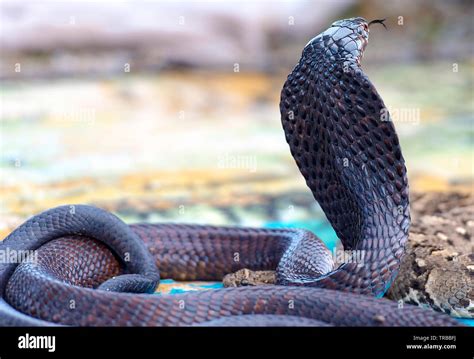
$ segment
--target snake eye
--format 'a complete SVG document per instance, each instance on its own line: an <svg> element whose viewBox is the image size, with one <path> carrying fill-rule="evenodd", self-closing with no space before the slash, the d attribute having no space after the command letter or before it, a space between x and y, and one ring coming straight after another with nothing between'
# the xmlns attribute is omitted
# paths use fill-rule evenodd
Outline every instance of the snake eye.
<svg viewBox="0 0 474 359"><path fill-rule="evenodd" d="M359 35L363 35L363 29L360 27L357 28L357 32Z"/></svg>

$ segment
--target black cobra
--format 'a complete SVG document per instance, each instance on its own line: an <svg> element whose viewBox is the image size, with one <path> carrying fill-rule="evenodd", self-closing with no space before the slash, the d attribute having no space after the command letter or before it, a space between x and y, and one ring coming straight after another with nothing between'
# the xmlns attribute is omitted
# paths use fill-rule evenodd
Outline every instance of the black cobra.
<svg viewBox="0 0 474 359"><path fill-rule="evenodd" d="M29 259L19 264L7 262L0 264L0 324L5 325L199 325L457 325L450 317L409 305L399 308L398 304L381 298L396 276L408 236L410 221L406 170L395 130L380 96L360 67L360 60L368 41L369 25L361 17L336 22L308 43L299 62L289 76L282 90L280 107L284 131L293 156L308 185L337 233L346 250L362 254L335 269L330 251L311 232L295 229L261 229L168 224L138 224L128 226L111 214L94 207L79 205L53 208L30 219L10 234L0 245L0 251L14 253L31 252ZM277 269L278 286L245 287L167 295L131 294L153 292L159 280L158 266L162 276L182 280L221 280L224 274L243 268L258 270Z"/></svg>

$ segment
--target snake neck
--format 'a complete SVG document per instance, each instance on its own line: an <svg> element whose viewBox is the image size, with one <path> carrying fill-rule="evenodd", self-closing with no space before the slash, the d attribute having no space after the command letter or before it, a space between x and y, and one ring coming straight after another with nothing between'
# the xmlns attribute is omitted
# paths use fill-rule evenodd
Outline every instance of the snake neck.
<svg viewBox="0 0 474 359"><path fill-rule="evenodd" d="M336 64L342 62L346 67L355 65L359 66L369 39L369 31L367 23L363 18L358 17L350 19L337 21L332 24L329 28L308 42L303 51L303 57L311 57L315 59L321 59L329 63Z"/></svg>
<svg viewBox="0 0 474 359"><path fill-rule="evenodd" d="M345 31L345 26L337 29L330 28L314 39L307 45L299 62L288 78L282 90L280 108L285 135L292 154L307 184L326 215L346 250L361 251L357 256L364 263L345 263L337 275L329 276L338 283L329 283L329 287L367 292L378 295L386 290L397 273L408 235L410 220L406 170L397 135L385 106L373 85L359 67L360 58L365 47L364 42L353 52L347 52L347 46L338 52L331 47L341 29ZM350 60L349 67L341 66L341 60ZM352 38L346 30L346 38Z"/></svg>

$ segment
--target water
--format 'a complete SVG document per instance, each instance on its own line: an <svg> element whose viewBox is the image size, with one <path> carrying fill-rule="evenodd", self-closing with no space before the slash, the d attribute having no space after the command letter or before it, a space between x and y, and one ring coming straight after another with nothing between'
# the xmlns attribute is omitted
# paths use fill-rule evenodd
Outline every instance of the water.
<svg viewBox="0 0 474 359"><path fill-rule="evenodd" d="M466 325L474 327L474 319L462 319L456 318L457 320Z"/></svg>

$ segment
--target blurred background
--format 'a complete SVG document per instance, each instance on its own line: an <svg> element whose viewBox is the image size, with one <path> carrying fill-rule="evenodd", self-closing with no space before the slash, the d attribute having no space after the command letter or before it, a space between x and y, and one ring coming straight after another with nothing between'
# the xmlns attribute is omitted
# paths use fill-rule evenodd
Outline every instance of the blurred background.
<svg viewBox="0 0 474 359"><path fill-rule="evenodd" d="M278 104L280 89L308 41L338 19L359 16L369 19L387 18L388 32L380 26L373 26L362 65L391 111L403 147L413 193L428 191L473 191L473 79L473 5L471 1L429 1L317 0L285 2L281 1L234 2L214 1L147 2L51 2L3 1L0 6L1 91L0 184L0 233L2 238L31 215L60 204L89 203L113 211L126 221L169 221L260 226L290 226L311 228L331 246L336 239L292 159L281 128Z"/></svg>

